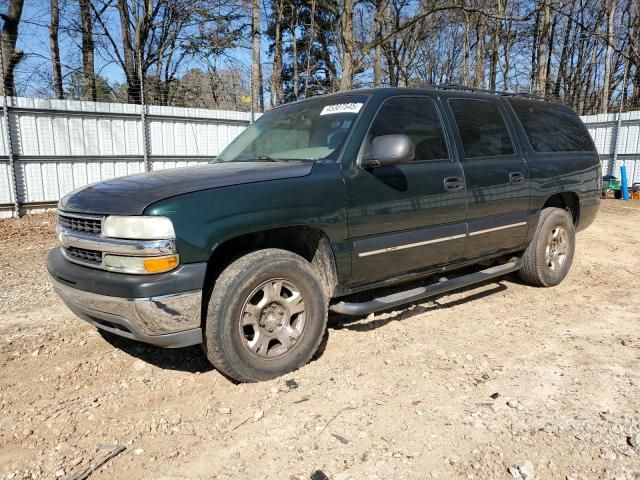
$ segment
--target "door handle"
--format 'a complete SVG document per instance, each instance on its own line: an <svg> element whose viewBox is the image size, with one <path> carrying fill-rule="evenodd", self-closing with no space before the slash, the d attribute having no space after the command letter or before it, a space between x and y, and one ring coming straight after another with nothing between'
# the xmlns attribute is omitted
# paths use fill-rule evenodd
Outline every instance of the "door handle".
<svg viewBox="0 0 640 480"><path fill-rule="evenodd" d="M524 182L525 178L523 173L521 172L512 172L510 173L509 174L509 180L511 184L518 184Z"/></svg>
<svg viewBox="0 0 640 480"><path fill-rule="evenodd" d="M464 188L464 180L460 177L446 177L444 180L444 185L446 190L453 191L460 190Z"/></svg>

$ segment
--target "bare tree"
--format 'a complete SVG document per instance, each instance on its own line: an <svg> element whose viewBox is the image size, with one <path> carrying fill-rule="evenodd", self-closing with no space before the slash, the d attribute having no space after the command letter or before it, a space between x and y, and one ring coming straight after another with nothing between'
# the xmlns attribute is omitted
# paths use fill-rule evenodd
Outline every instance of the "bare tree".
<svg viewBox="0 0 640 480"><path fill-rule="evenodd" d="M15 80L14 75L15 69L18 64L24 57L24 52L16 49L16 45L23 8L24 0L9 0L7 11L0 15L4 22L0 39L0 53L2 56L3 67L2 78L5 93L10 96L16 96Z"/></svg>
<svg viewBox="0 0 640 480"><path fill-rule="evenodd" d="M602 95L602 112L607 113L609 104L611 79L612 73L612 65L611 65L614 47L614 24L617 5L617 0L608 0L605 5L607 19L606 28L606 53L604 61L604 75Z"/></svg>
<svg viewBox="0 0 640 480"><path fill-rule="evenodd" d="M82 59L84 79L84 99L90 101L96 101L96 91L95 68L94 64L95 56L95 46L93 36L93 21L92 10L90 4L91 0L79 0L82 32Z"/></svg>
<svg viewBox="0 0 640 480"><path fill-rule="evenodd" d="M51 10L50 15L49 34L52 68L53 86L55 95L57 99L63 99L64 95L62 78L62 74L60 58L59 39L59 5L58 0L51 0L50 6Z"/></svg>
<svg viewBox="0 0 640 480"><path fill-rule="evenodd" d="M282 27L284 12L284 0L275 0L274 5L274 26L273 66L273 70L271 80L271 105L276 106L283 103L284 99L282 84L283 55L282 40Z"/></svg>
<svg viewBox="0 0 640 480"><path fill-rule="evenodd" d="M264 104L262 83L260 52L261 44L260 15L259 0L252 0L251 8L252 20L251 33L252 31L252 58L251 81L251 87L253 107L253 111L264 111Z"/></svg>
<svg viewBox="0 0 640 480"><path fill-rule="evenodd" d="M374 87L378 87L382 86L382 71L383 49L382 42L383 30L386 22L387 10L387 0L376 0L376 7L374 23L375 46L374 49Z"/></svg>
<svg viewBox="0 0 640 480"><path fill-rule="evenodd" d="M341 61L342 73L339 88L341 90L348 90L353 87L354 71L354 55L355 51L354 28L354 0L342 0L340 19L340 24L341 46L342 50Z"/></svg>

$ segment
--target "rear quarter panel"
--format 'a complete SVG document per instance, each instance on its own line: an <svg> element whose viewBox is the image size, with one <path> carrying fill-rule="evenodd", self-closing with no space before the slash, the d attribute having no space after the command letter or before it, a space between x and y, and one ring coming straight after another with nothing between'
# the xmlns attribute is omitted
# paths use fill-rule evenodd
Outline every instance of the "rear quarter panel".
<svg viewBox="0 0 640 480"><path fill-rule="evenodd" d="M601 170L601 166L597 152L575 153L533 154L528 161L531 178L531 208L538 211L544 206L547 199L555 193L568 192L576 193L579 201L578 224L579 230L587 227L594 220L600 201L600 193L598 185L598 180Z"/></svg>
<svg viewBox="0 0 640 480"><path fill-rule="evenodd" d="M601 173L601 165L598 154L594 146L591 152L560 152L542 153L534 151L519 120L507 101L503 100L506 104L509 117L516 130L518 141L522 148L523 156L528 167L530 182L530 208L533 216L537 217L545 203L553 194L567 192L573 193L578 197L579 203L578 222L577 226L578 230L584 229L594 221L600 202L599 177ZM530 224L537 225L537 221ZM550 123L549 128L554 128ZM534 234L530 231L529 236Z"/></svg>

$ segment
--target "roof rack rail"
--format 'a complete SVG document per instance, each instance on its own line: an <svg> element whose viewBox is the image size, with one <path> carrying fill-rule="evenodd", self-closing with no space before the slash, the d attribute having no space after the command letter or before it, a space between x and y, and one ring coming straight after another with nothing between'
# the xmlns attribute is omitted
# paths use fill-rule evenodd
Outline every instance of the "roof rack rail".
<svg viewBox="0 0 640 480"><path fill-rule="evenodd" d="M516 97L520 97L543 101L555 101L555 99L549 98L544 96L527 93L510 92L504 91L494 91L457 84L424 84L422 88L429 88L439 90L450 90L465 91L475 93L480 93L492 95Z"/></svg>

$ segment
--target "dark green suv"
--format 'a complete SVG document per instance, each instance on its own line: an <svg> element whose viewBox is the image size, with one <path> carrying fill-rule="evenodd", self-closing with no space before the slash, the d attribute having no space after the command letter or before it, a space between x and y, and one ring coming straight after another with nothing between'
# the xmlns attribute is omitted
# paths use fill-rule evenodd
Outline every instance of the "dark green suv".
<svg viewBox="0 0 640 480"><path fill-rule="evenodd" d="M61 245L50 253L47 264L55 289L73 312L99 329L168 348L202 344L210 361L219 371L241 382L270 379L304 365L313 356L325 332L328 310L351 315L366 315L518 270L522 279L537 286L555 286L567 275L574 254L575 232L592 224L599 206L601 167L592 140L577 115L563 105L512 95L492 95L453 89L372 89L316 97L270 110L245 131L212 164L124 177L91 185L68 195L59 202L57 234ZM435 276L437 280L416 287L415 279ZM445 273L467 266L463 275ZM379 287L395 285L393 293ZM397 287L411 280L412 288Z"/></svg>

